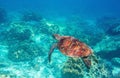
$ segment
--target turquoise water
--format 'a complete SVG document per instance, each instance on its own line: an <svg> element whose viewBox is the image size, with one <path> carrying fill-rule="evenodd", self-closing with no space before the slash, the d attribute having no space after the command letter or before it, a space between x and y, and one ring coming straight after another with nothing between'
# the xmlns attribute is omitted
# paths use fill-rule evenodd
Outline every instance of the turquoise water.
<svg viewBox="0 0 120 78"><path fill-rule="evenodd" d="M0 78L120 78L120 14L120 4L119 0L64 0L46 0L42 1L38 0L19 0L21 1L15 0L0 0ZM52 54L51 61L49 64L48 58L48 54L52 45L58 41L53 38L53 34L59 34L62 36L71 36L76 38L88 45L92 50L98 62L97 62L91 57L88 58L92 60L91 64L90 69L87 68L81 58L72 58L61 53L57 47Z"/></svg>

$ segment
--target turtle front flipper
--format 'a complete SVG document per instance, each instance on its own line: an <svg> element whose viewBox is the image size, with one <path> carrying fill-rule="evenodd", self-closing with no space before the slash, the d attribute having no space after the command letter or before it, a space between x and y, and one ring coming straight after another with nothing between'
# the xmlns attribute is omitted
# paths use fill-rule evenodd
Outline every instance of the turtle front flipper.
<svg viewBox="0 0 120 78"><path fill-rule="evenodd" d="M82 59L86 67L89 69L91 65L91 60L87 57L82 57Z"/></svg>
<svg viewBox="0 0 120 78"><path fill-rule="evenodd" d="M53 44L53 45L50 50L48 54L48 59L50 63L51 61L51 55L54 50L57 46L57 43Z"/></svg>

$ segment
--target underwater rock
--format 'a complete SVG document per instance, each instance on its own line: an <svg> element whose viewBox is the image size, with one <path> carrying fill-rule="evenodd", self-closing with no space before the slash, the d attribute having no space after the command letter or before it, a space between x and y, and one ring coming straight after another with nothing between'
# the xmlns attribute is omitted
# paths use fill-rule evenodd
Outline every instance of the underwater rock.
<svg viewBox="0 0 120 78"><path fill-rule="evenodd" d="M120 35L120 21L119 23L109 28L107 32L109 35Z"/></svg>
<svg viewBox="0 0 120 78"><path fill-rule="evenodd" d="M96 25L100 28L104 30L105 32L109 30L110 28L115 26L119 24L120 24L120 19L119 19L115 17L110 16L107 16L103 17L97 20Z"/></svg>
<svg viewBox="0 0 120 78"><path fill-rule="evenodd" d="M40 45L38 45L35 43L27 41L25 42L26 41L22 42L19 42L13 45L9 46L9 50L7 51L9 51L8 56L9 59L13 61L19 62L20 61L27 61L32 60L36 57L40 55L44 55L44 54L39 46Z"/></svg>
<svg viewBox="0 0 120 78"><path fill-rule="evenodd" d="M120 57L116 57L112 59L112 63L117 66L120 67Z"/></svg>
<svg viewBox="0 0 120 78"><path fill-rule="evenodd" d="M120 78L120 67L114 67L112 71L112 73L115 75L111 78Z"/></svg>
<svg viewBox="0 0 120 78"><path fill-rule="evenodd" d="M28 22L29 21L38 21L38 22L42 20L43 19L42 16L41 16L38 14L34 12L24 12L22 17L22 21Z"/></svg>
<svg viewBox="0 0 120 78"><path fill-rule="evenodd" d="M120 37L118 36L107 36L99 42L94 46L94 51L97 52L105 52L114 51L120 48Z"/></svg>
<svg viewBox="0 0 120 78"><path fill-rule="evenodd" d="M118 62L120 65L120 58L114 58L113 60L116 62Z"/></svg>
<svg viewBox="0 0 120 78"><path fill-rule="evenodd" d="M93 48L94 52L98 53L96 54L98 55L102 58L108 60L106 61L111 61L112 59L117 57L120 58L120 51L119 53L120 49L120 37L118 36L106 36L106 38L96 44ZM108 58L108 56L109 56L109 57Z"/></svg>
<svg viewBox="0 0 120 78"><path fill-rule="evenodd" d="M7 15L6 11L2 8L0 8L0 23L3 23L7 21Z"/></svg>
<svg viewBox="0 0 120 78"><path fill-rule="evenodd" d="M120 48L117 48L119 49L108 51L103 50L105 51L101 51L98 53L97 54L101 57L105 59L110 61L114 58L119 57L120 59L120 52L119 54ZM109 58L108 56L109 54Z"/></svg>

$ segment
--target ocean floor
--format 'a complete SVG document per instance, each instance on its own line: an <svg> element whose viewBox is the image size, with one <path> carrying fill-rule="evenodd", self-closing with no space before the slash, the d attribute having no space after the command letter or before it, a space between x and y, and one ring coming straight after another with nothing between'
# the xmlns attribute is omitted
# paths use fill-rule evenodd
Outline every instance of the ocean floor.
<svg viewBox="0 0 120 78"><path fill-rule="evenodd" d="M94 20L86 19L79 16L74 15L70 17L66 17L62 18L59 17L55 19L48 19L36 13L32 12L27 12L21 13L13 12L3 16L2 17L0 21L0 42L0 78L120 78L120 18L104 17L99 18L101 19ZM84 42L92 48L98 61L98 63L96 63L92 58L92 65L90 69L87 69L81 59L71 58L64 55L57 49L55 49L52 55L52 60L50 64L48 61L48 53L52 44L56 42L56 41L52 36L53 34L57 34L64 35L73 36Z"/></svg>

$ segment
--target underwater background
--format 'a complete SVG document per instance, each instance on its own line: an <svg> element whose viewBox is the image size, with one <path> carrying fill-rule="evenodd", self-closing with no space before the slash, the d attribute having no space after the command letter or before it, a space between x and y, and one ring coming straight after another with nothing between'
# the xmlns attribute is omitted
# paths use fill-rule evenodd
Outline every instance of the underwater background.
<svg viewBox="0 0 120 78"><path fill-rule="evenodd" d="M0 0L0 78L120 78L120 0ZM87 44L93 51L98 61L97 64L92 58L92 64L90 68L91 69L87 69L83 62L80 58L71 58L67 56L62 54L58 49L55 49L52 55L52 60L50 64L48 61L48 53L51 46L57 41L51 36L54 34L59 34L63 36L72 36Z"/></svg>

